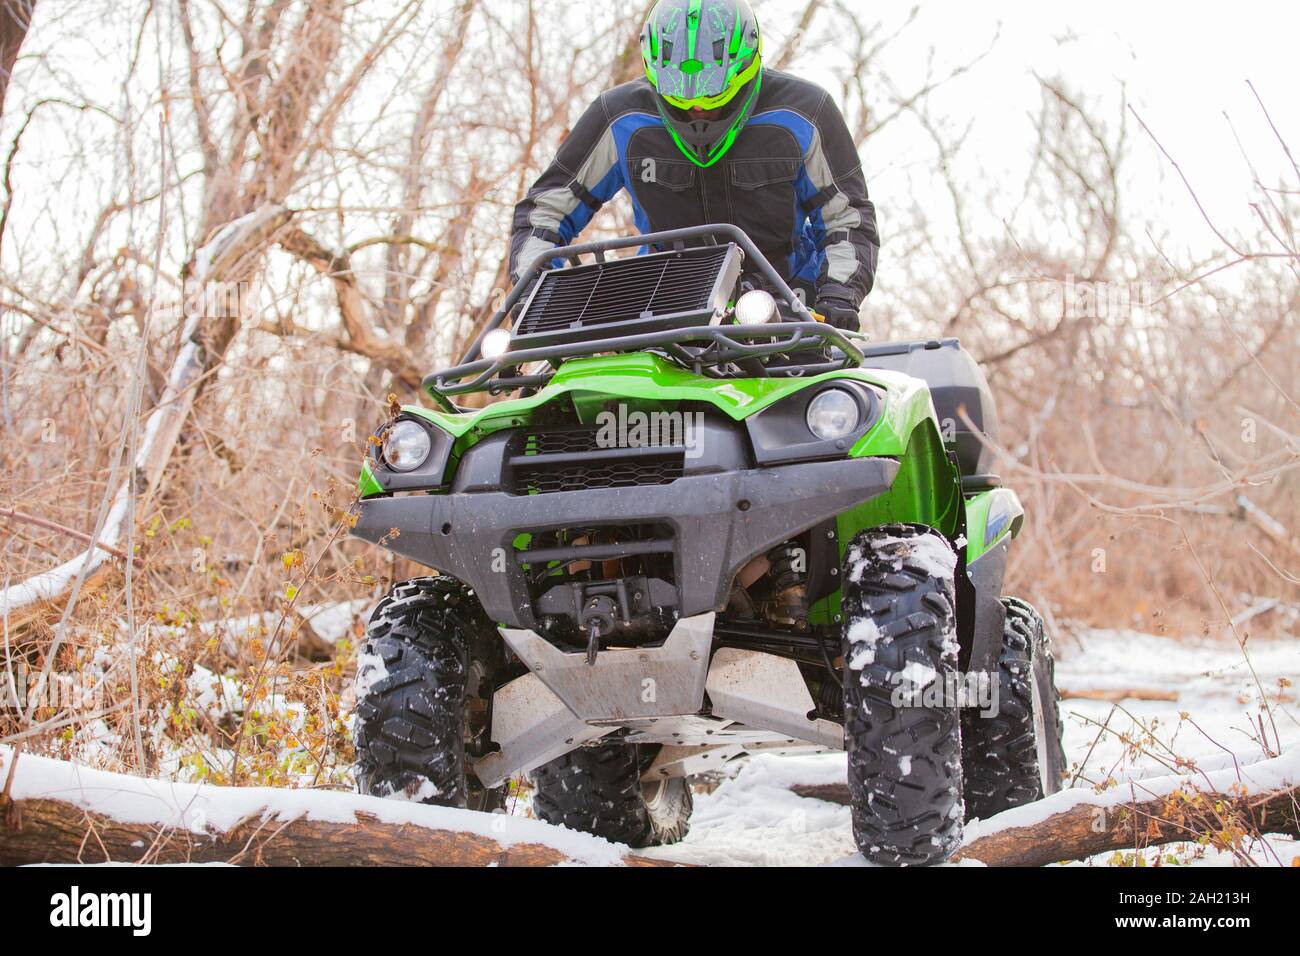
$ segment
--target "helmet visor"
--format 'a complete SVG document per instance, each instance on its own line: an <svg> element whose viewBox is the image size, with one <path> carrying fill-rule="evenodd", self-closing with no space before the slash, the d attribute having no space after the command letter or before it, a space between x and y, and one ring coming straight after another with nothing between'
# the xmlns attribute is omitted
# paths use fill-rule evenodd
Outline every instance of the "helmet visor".
<svg viewBox="0 0 1300 956"><path fill-rule="evenodd" d="M660 71L661 80L658 87L659 94L669 105L683 110L696 109L711 110L719 108L730 103L758 72L761 66L758 56L754 56L748 64L739 64L729 79L721 68L710 70L707 77L705 71L695 75L706 79L697 79L694 84L685 83L674 86L665 84L661 81L668 71ZM689 95L681 95L673 90L689 91Z"/></svg>

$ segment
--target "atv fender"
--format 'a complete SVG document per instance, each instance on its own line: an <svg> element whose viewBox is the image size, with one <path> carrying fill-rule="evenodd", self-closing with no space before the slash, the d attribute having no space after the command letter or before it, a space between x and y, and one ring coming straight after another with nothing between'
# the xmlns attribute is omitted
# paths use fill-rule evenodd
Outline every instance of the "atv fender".
<svg viewBox="0 0 1300 956"><path fill-rule="evenodd" d="M966 540L963 560L965 581L959 583L959 603L969 602L970 613L959 615L967 624L961 637L963 648L970 650L965 665L967 672L996 673L1000 656L1006 612L1001 596L1010 543L1019 532L1024 520L1024 511L1017 496L1010 489L997 488L964 499L964 524Z"/></svg>

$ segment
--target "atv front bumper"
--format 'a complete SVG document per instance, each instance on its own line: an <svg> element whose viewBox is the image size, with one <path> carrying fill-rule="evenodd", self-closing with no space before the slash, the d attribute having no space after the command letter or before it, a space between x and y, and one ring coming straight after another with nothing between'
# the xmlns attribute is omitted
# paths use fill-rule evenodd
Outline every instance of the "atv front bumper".
<svg viewBox="0 0 1300 956"><path fill-rule="evenodd" d="M671 529L679 614L684 617L725 608L735 574L755 557L802 532L888 490L900 466L893 458L862 458L683 476L669 484L520 495L498 490L363 499L353 534L461 580L475 590L490 619L512 628L538 627L514 543L521 534L608 524L659 524Z"/></svg>

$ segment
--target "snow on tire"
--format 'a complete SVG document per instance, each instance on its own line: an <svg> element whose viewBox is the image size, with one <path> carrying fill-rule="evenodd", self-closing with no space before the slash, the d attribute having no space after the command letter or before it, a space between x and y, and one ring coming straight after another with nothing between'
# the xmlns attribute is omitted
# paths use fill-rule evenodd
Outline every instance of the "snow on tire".
<svg viewBox="0 0 1300 956"><path fill-rule="evenodd" d="M846 750L854 837L863 855L874 862L889 865L923 865L946 860L960 845L963 819L960 726L956 699L935 704L927 694L922 701L896 702L896 689L951 686L956 675L958 651L955 621L954 572L957 557L948 541L935 531L911 526L889 526L860 533L851 541L846 552L842 597Z"/></svg>

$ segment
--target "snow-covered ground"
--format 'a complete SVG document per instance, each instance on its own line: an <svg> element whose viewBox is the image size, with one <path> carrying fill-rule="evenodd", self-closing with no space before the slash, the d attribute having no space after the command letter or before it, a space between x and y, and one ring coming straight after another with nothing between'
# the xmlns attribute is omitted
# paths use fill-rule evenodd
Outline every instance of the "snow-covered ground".
<svg viewBox="0 0 1300 956"><path fill-rule="evenodd" d="M1150 734L1175 753L1207 769L1231 765L1230 748L1242 763L1265 757L1259 745L1259 689L1235 643L1163 638L1134 632L1098 630L1086 632L1058 649L1058 686L1067 691L1130 689L1177 693L1175 701L1066 699L1061 702L1066 756L1082 787L1111 778L1122 780L1167 774L1173 767L1144 752L1131 753L1119 735L1138 741ZM848 807L796 796L790 786L842 782L846 776L843 753L801 757L758 756L738 765L734 774L711 793L697 793L690 834L682 844L642 852L674 861L718 865L866 865L854 848ZM1260 684L1276 701L1280 678L1300 679L1300 640L1252 641L1248 648ZM1284 748L1300 747L1300 708L1295 707L1295 688L1286 688L1281 705L1274 703L1272 719L1263 718L1271 744L1275 728ZM1281 838L1272 843L1283 863L1300 854L1300 845ZM1196 862L1229 864L1228 856L1209 852ZM1161 744L1149 743L1143 750L1163 754ZM1108 718L1110 732L1098 735ZM1258 847L1259 860L1271 859Z"/></svg>
<svg viewBox="0 0 1300 956"><path fill-rule="evenodd" d="M1123 801L1130 787L1112 784L1098 798L1098 784L1143 779L1158 790L1153 779L1187 767L1188 759L1223 787L1237 781L1237 767L1264 760L1280 747L1288 756L1251 776L1252 789L1296 778L1295 754L1300 748L1300 710L1287 680L1300 677L1300 640L1251 641L1249 665L1235 643L1162 638L1131 631L1084 631L1057 648L1057 684L1067 693L1121 691L1139 695L1116 701L1068 697L1061 703L1067 759L1077 792L1054 796L1050 804L1013 810L1020 826L1053 807L1064 810L1079 798ZM536 842L554 846L576 861L599 865L617 863L626 849L526 818L526 800L513 802L512 819L324 791L254 788L232 789L189 783L126 777L30 755L21 759L13 788L14 798L51 796L131 822L219 832L252 814L282 820L300 816L346 823L362 810L389 821L490 834L501 843ZM638 852L670 861L707 865L867 865L854 848L848 807L795 794L793 786L843 783L846 757L834 754L782 757L769 754L734 762L715 789L697 792L690 833L682 844ZM1300 856L1300 844L1280 837L1251 851L1259 862L1286 865ZM239 696L211 673L195 671L197 704L216 707L225 696ZM1230 855L1177 846L1161 852L1180 863L1231 865ZM319 614L321 631L341 633L352 610L343 615ZM1129 856L1098 858L1078 866L1135 861ZM0 784L13 752L0 747ZM1261 707L1261 690L1269 697L1269 708Z"/></svg>

